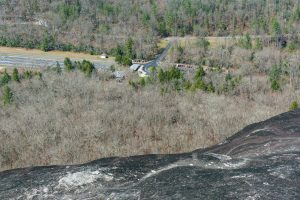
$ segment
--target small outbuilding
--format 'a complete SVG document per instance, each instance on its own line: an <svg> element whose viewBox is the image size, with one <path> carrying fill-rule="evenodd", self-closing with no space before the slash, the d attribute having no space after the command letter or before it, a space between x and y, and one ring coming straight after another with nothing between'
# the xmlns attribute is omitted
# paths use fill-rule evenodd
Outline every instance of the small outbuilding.
<svg viewBox="0 0 300 200"><path fill-rule="evenodd" d="M133 71L137 71L141 66L141 64L134 64L130 66L130 70Z"/></svg>
<svg viewBox="0 0 300 200"><path fill-rule="evenodd" d="M108 57L108 55L104 53L100 55L100 58L105 59L109 58Z"/></svg>

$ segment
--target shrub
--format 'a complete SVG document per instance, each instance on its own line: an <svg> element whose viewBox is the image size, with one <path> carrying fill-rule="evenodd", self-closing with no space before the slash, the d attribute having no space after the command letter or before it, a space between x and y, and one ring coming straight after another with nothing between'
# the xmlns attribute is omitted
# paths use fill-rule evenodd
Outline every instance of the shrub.
<svg viewBox="0 0 300 200"><path fill-rule="evenodd" d="M138 84L133 81L132 82L130 79L129 84L133 89L137 90L138 88Z"/></svg>
<svg viewBox="0 0 300 200"><path fill-rule="evenodd" d="M215 88L212 83L211 81L208 85L207 83L206 91L212 93L216 92L215 91Z"/></svg>
<svg viewBox="0 0 300 200"><path fill-rule="evenodd" d="M42 76L43 76L41 72L36 72L35 75L38 76L39 80L42 80Z"/></svg>
<svg viewBox="0 0 300 200"><path fill-rule="evenodd" d="M58 61L56 64L56 68L55 66L53 69L57 74L61 74L62 70L61 71L61 67Z"/></svg>
<svg viewBox="0 0 300 200"><path fill-rule="evenodd" d="M191 81L187 80L188 81L185 81L183 85L185 90L190 90L192 88L193 84L192 85Z"/></svg>
<svg viewBox="0 0 300 200"><path fill-rule="evenodd" d="M225 76L224 84L223 82L220 88L219 87L218 93L229 93L229 94L233 92L235 92L236 87L239 85L240 85L242 78L241 76L235 76L235 77L229 73ZM214 88L213 88L214 90L216 89Z"/></svg>
<svg viewBox="0 0 300 200"><path fill-rule="evenodd" d="M0 38L0 45L2 46L6 46L7 42L7 39L2 36Z"/></svg>
<svg viewBox="0 0 300 200"><path fill-rule="evenodd" d="M295 43L289 42L287 46L287 49L291 52L293 52L296 48L296 47Z"/></svg>
<svg viewBox="0 0 300 200"><path fill-rule="evenodd" d="M202 66L200 66L197 70L195 74L195 79L201 79L205 76L205 72Z"/></svg>
<svg viewBox="0 0 300 200"><path fill-rule="evenodd" d="M110 71L113 72L117 71L116 70L115 66L113 65L110 66Z"/></svg>
<svg viewBox="0 0 300 200"><path fill-rule="evenodd" d="M146 84L146 82L145 78L141 78L139 84L140 82L140 84L143 88Z"/></svg>
<svg viewBox="0 0 300 200"><path fill-rule="evenodd" d="M74 67L71 61L67 56L64 61L64 64L66 71L70 71L74 69Z"/></svg>
<svg viewBox="0 0 300 200"><path fill-rule="evenodd" d="M249 34L247 33L244 37L240 39L239 44L240 47L243 48L248 49L252 49L252 40Z"/></svg>
<svg viewBox="0 0 300 200"><path fill-rule="evenodd" d="M7 86L5 86L3 90L3 94L2 99L4 105L7 105L11 103L12 101L13 95L11 89Z"/></svg>
<svg viewBox="0 0 300 200"><path fill-rule="evenodd" d="M17 81L15 82L20 82L18 70L15 68L14 69L12 75L12 80Z"/></svg>
<svg viewBox="0 0 300 200"><path fill-rule="evenodd" d="M204 81L202 80L197 80L194 84L194 88L196 89L200 89L201 90L206 91L207 87Z"/></svg>
<svg viewBox="0 0 300 200"><path fill-rule="evenodd" d="M7 72L5 69L4 74L1 79L0 84L0 86L6 85L11 79L11 77Z"/></svg>
<svg viewBox="0 0 300 200"><path fill-rule="evenodd" d="M204 49L207 50L210 45L210 42L204 38L202 38L197 42L199 43L197 43L199 47Z"/></svg>
<svg viewBox="0 0 300 200"><path fill-rule="evenodd" d="M48 38L44 38L40 46L40 49L45 52L49 51L49 43Z"/></svg>
<svg viewBox="0 0 300 200"><path fill-rule="evenodd" d="M278 19L274 18L271 23L271 31L273 35L280 35L282 32L280 24L277 20Z"/></svg>
<svg viewBox="0 0 300 200"><path fill-rule="evenodd" d="M277 91L280 90L280 85L279 81L275 80L272 80L271 83L271 88L273 91Z"/></svg>
<svg viewBox="0 0 300 200"><path fill-rule="evenodd" d="M130 38L129 38L124 45L119 45L114 49L113 50L113 54L115 57L116 62L120 63L118 64L126 65L128 66L132 64L132 59L136 58L136 54L133 49L134 45L134 41Z"/></svg>
<svg viewBox="0 0 300 200"><path fill-rule="evenodd" d="M255 50L262 50L263 48L263 44L261 40L262 39L256 38L255 41L255 47L254 45Z"/></svg>
<svg viewBox="0 0 300 200"><path fill-rule="evenodd" d="M76 64L77 68L87 75L87 76L91 76L92 73L95 69L94 64L89 61L85 60L81 61L83 62L76 62Z"/></svg>
<svg viewBox="0 0 300 200"><path fill-rule="evenodd" d="M208 84L203 80L206 74L202 66L200 66L197 70L194 77L195 81L193 86L192 89L194 90L198 89L208 92L212 92L212 94L215 90L214 86L213 86L212 82L208 83Z"/></svg>
<svg viewBox="0 0 300 200"><path fill-rule="evenodd" d="M270 71L269 74L269 78L271 82L271 89L274 91L276 91L280 90L280 84L281 76L283 73L282 67L279 65L274 65Z"/></svg>
<svg viewBox="0 0 300 200"><path fill-rule="evenodd" d="M298 102L297 101L293 101L290 106L289 109L290 111L295 110L299 108Z"/></svg>
<svg viewBox="0 0 300 200"><path fill-rule="evenodd" d="M33 77L33 72L29 70L26 70L24 73L24 78L29 80L30 79Z"/></svg>
<svg viewBox="0 0 300 200"><path fill-rule="evenodd" d="M155 67L149 67L149 72L150 70L151 75L155 75L156 71L157 73L157 68Z"/></svg>
<svg viewBox="0 0 300 200"><path fill-rule="evenodd" d="M174 67L173 67L169 70L167 70L165 71L161 69L159 69L158 76L159 81L162 82L170 82L172 80L179 79L183 79L183 75L181 71L178 69Z"/></svg>

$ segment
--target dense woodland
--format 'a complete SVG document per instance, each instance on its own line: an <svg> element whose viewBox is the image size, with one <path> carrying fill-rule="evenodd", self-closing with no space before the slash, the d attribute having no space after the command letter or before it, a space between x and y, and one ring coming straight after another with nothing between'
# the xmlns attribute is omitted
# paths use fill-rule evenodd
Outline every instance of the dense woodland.
<svg viewBox="0 0 300 200"><path fill-rule="evenodd" d="M156 41L161 37L194 35L195 36L221 36L249 34L270 35L297 34L299 30L300 12L300 5L298 0L289 0L285 1L273 0L164 0L157 1L149 0L74 0L0 0L0 45L9 46L21 46L29 48L40 48L46 51L54 49L81 51L88 51L92 53L111 52L119 45L123 45L130 37L134 41L134 53L131 57L146 58L157 53Z"/></svg>

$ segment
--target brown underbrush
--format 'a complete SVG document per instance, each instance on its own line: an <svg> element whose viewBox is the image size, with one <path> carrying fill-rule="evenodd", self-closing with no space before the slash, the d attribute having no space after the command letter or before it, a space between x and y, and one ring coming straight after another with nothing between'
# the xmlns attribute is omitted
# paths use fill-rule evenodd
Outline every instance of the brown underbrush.
<svg viewBox="0 0 300 200"><path fill-rule="evenodd" d="M0 105L0 170L40 165L56 165L81 163L104 157L137 155L142 154L164 154L184 152L206 147L220 142L245 126L249 124L263 120L288 110L290 102L295 99L296 93L287 91L275 93L255 91L251 96L239 95L220 95L207 93L199 91L172 92L161 95L159 84L149 85L141 89L135 90L130 87L126 81L119 83L113 80L108 80L101 74L88 78L79 72L64 73L60 75L49 71L44 73L42 80L35 78L28 80L22 80L21 83L10 82L9 86L13 93L13 103L8 106Z"/></svg>

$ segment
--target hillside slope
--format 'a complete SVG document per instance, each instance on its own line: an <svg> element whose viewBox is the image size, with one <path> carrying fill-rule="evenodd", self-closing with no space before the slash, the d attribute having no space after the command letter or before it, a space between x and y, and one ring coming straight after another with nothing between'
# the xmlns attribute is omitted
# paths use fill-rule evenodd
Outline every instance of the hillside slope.
<svg viewBox="0 0 300 200"><path fill-rule="evenodd" d="M184 154L170 155L153 155L121 158L117 157L98 160L83 165L73 166L60 166L38 167L0 172L0 199L204 199L299 199L300 195L299 190L300 181L299 177L300 169L300 109L292 112L282 114L263 122L251 125L247 127L222 143L213 147Z"/></svg>
<svg viewBox="0 0 300 200"><path fill-rule="evenodd" d="M119 44L123 44L130 36L134 39L136 56L141 59L156 53L156 46L157 38L169 36L184 36L188 35L199 36L218 36L241 35L247 33L255 35L278 35L287 33L291 34L299 32L300 10L299 2L295 0L285 1L265 1L257 0L249 1L231 0L221 1L199 0L162 0L158 1L148 0L92 0L88 1L82 0L40 0L24 0L16 1L0 0L0 45L7 46L20 46L28 48L40 48L46 50L58 49L63 50L86 51L96 52L101 51L110 51Z"/></svg>

